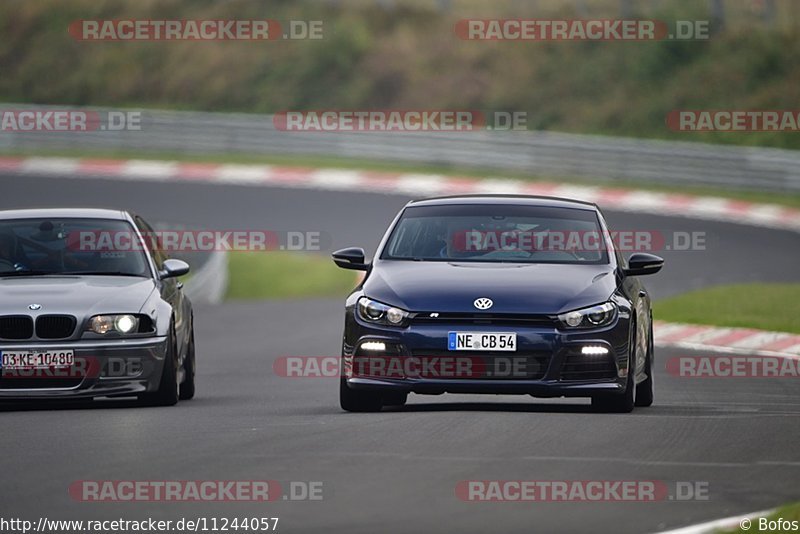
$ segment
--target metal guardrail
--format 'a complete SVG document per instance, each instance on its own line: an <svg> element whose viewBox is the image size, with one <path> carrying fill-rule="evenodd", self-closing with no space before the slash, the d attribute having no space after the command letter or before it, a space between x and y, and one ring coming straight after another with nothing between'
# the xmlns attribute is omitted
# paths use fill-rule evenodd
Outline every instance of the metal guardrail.
<svg viewBox="0 0 800 534"><path fill-rule="evenodd" d="M800 191L800 151L713 145L700 143L647 140L542 132L511 132L489 131L454 133L435 132L373 133L286 132L275 129L271 115L161 111L142 110L140 131L44 132L0 132L0 150L57 149L156 151L189 154L234 153L329 156L372 159L477 168L496 172L513 171L539 175L602 181L613 179L665 185L697 184L725 187L780 191ZM24 104L0 104L2 110L35 108ZM36 106L35 109L68 109L62 106Z"/></svg>
<svg viewBox="0 0 800 534"><path fill-rule="evenodd" d="M186 295L196 304L202 303L207 304L219 304L224 300L229 278L227 252L212 252L204 263L200 264L193 272L191 278L186 282L185 291Z"/></svg>

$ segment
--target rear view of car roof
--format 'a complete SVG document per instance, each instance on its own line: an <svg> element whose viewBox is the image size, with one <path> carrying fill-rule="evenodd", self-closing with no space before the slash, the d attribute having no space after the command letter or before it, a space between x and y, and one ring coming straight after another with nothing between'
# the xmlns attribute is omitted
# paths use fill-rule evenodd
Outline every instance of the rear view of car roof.
<svg viewBox="0 0 800 534"><path fill-rule="evenodd" d="M524 205L546 207L561 207L577 209L596 210L597 206L593 203L579 200L555 197L520 195L502 195L478 194L476 195L467 195L447 196L424 199L409 202L407 206L434 206L464 204L487 204L510 205Z"/></svg>
<svg viewBox="0 0 800 534"><path fill-rule="evenodd" d="M46 218L81 218L123 220L127 220L127 216L125 212L118 210L91 208L48 208L46 209L28 209L0 210L0 220L19 219Z"/></svg>

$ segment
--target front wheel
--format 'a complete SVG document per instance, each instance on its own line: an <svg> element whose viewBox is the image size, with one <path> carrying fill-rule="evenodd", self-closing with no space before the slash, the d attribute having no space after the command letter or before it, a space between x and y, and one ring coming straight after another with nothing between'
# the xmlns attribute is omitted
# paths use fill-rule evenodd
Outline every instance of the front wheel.
<svg viewBox="0 0 800 534"><path fill-rule="evenodd" d="M636 390L635 379L636 365L635 367L636 357L636 339L635 335L636 329L634 324L632 330L631 339L629 343L628 368L625 393L621 394L617 394L601 395L592 397L592 407L597 411L613 413L629 413L633 411L635 404L634 400Z"/></svg>
<svg viewBox="0 0 800 534"><path fill-rule="evenodd" d="M592 398L592 408L600 412L615 413L629 413L633 411L634 407L634 392L635 388L633 378L633 373L629 371L625 394L597 396Z"/></svg>
<svg viewBox="0 0 800 534"><path fill-rule="evenodd" d="M380 394L370 391L366 391L354 390L348 387L345 378L340 378L340 405L343 410L351 412L376 412L381 410L383 404Z"/></svg>
<svg viewBox="0 0 800 534"><path fill-rule="evenodd" d="M164 360L163 368L158 390L155 392L142 395L140 398L144 405L155 406L172 406L178 403L180 386L178 379L175 335L172 329L168 338L168 345L166 354Z"/></svg>
<svg viewBox="0 0 800 534"><path fill-rule="evenodd" d="M185 359L183 364L184 374L184 381L180 384L179 393L179 400L188 400L193 398L195 394L195 383L196 365L195 346L193 325L192 326Z"/></svg>
<svg viewBox="0 0 800 534"><path fill-rule="evenodd" d="M654 356L652 322L651 322L649 335L648 348L648 352L645 367L645 372L648 378L636 386L635 407L648 407L653 404L654 396L653 370Z"/></svg>

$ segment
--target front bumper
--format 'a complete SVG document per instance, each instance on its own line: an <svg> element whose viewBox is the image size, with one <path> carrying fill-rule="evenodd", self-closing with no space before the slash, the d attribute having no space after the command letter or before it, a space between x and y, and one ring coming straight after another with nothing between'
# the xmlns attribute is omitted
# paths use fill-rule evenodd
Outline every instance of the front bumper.
<svg viewBox="0 0 800 534"><path fill-rule="evenodd" d="M391 392L410 392L424 394L459 393L476 394L526 394L538 397L590 397L596 395L624 393L627 384L629 343L629 321L627 316L619 316L612 325L596 329L576 331L565 331L553 327L500 324L414 324L403 329L368 325L350 315L346 325L343 350L344 375L349 388ZM516 332L518 348L513 352L447 351L448 332ZM453 359L473 363L469 369L479 368L483 371L465 375L441 373L435 366L428 366L428 374L416 372L425 366L418 363L424 360L428 362L436 359L449 360L449 369L458 368L461 362L452 363ZM365 364L371 357L399 361L394 372L374 372L375 367ZM484 370L494 367L496 361L508 368L519 363L520 373L511 372L501 376ZM368 341L382 341L387 348L387 355L363 350L362 344ZM609 352L600 356L585 356L580 352L584 346L605 347ZM406 372L413 367L414 373Z"/></svg>
<svg viewBox="0 0 800 534"><path fill-rule="evenodd" d="M127 397L157 391L161 377L168 343L168 337L149 337L143 338L95 341L52 342L21 345L1 345L0 350L39 350L72 349L75 355L75 365L68 369L50 370L18 371L7 369L0 371L0 400L69 399L81 399L99 397Z"/></svg>

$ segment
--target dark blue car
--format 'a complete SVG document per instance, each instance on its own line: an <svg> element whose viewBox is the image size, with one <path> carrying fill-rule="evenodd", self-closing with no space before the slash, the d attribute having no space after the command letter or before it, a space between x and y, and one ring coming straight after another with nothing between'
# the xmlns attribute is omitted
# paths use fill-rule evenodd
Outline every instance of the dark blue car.
<svg viewBox="0 0 800 534"><path fill-rule="evenodd" d="M600 210L593 204L574 200L542 197L481 195L438 198L410 202L401 210L382 239L374 259L368 263L362 248L350 248L334 252L333 258L338 267L366 271L363 281L347 298L342 352L341 407L348 411L378 411L384 406L403 406L409 393L527 394L537 397L591 397L593 406L601 411L629 412L636 406L650 406L653 401L653 341L650 297L638 277L660 271L663 259L639 251L626 260L614 243Z"/></svg>

